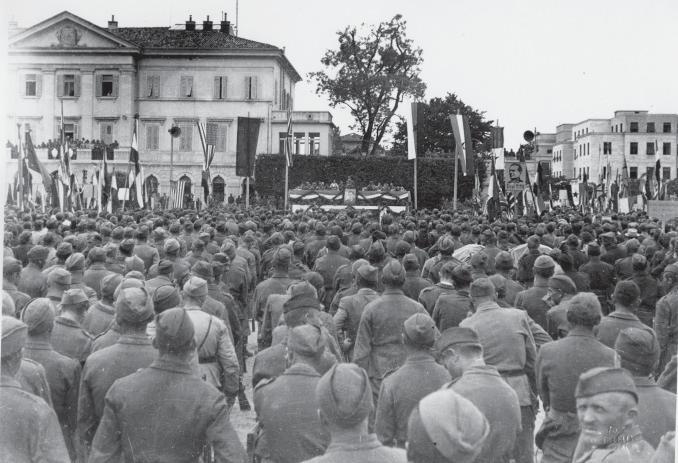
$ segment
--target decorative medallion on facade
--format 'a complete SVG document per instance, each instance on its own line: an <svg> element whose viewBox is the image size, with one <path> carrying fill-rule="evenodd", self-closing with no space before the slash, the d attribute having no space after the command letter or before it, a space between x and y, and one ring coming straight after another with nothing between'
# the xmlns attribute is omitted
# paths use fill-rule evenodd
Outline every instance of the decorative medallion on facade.
<svg viewBox="0 0 678 463"><path fill-rule="evenodd" d="M78 43L82 37L82 34L79 30L72 26L65 26L58 30L56 34L60 46L67 47L75 47Z"/></svg>

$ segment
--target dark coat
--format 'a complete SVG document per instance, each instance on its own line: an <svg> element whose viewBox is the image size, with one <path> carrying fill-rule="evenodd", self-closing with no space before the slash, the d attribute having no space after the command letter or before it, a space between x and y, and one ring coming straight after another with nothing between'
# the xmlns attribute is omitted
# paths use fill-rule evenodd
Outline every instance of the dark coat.
<svg viewBox="0 0 678 463"><path fill-rule="evenodd" d="M304 463L344 463L348 462L355 463L407 463L406 450L387 447L380 443L375 434L370 434L359 441L349 443L343 442L334 442L330 444L324 455L313 458Z"/></svg>
<svg viewBox="0 0 678 463"><path fill-rule="evenodd" d="M432 314L437 300L442 294L452 294L456 290L452 284L442 283L437 283L434 285L430 285L424 288L420 293L417 300L421 303L429 314Z"/></svg>
<svg viewBox="0 0 678 463"><path fill-rule="evenodd" d="M32 298L44 297L47 291L47 276L43 274L42 270L32 263L29 263L27 267L23 268L20 275L20 280L18 286L19 290L27 294Z"/></svg>
<svg viewBox="0 0 678 463"><path fill-rule="evenodd" d="M432 317L439 331L442 332L447 328L459 326L460 322L465 319L472 310L471 299L467 290L455 290L454 292L439 296L435 304Z"/></svg>
<svg viewBox="0 0 678 463"><path fill-rule="evenodd" d="M547 325L546 314L550 307L542 298L547 295L547 285L545 281L544 283L538 283L530 288L519 293L517 296L514 304L517 309L525 310L530 317L543 328L546 329Z"/></svg>
<svg viewBox="0 0 678 463"><path fill-rule="evenodd" d="M252 386L256 387L261 380L275 378L283 374L286 368L286 361L285 357L286 351L286 339L282 342L272 346L257 353L254 359L252 370ZM331 368L337 361L336 357L326 350L324 353L319 366L319 373L323 374Z"/></svg>
<svg viewBox="0 0 678 463"><path fill-rule="evenodd" d="M432 285L430 281L426 279L421 277L418 270L407 271L406 279L402 289L406 296L415 301L418 301L419 295L423 289Z"/></svg>
<svg viewBox="0 0 678 463"><path fill-rule="evenodd" d="M641 322L636 315L614 311L608 315L604 316L598 326L595 327L594 331L598 340L605 345L613 349L619 332L624 329L632 327L642 329L648 329L648 327Z"/></svg>
<svg viewBox="0 0 678 463"><path fill-rule="evenodd" d="M55 351L84 363L92 348L92 336L83 329L77 322L61 316L57 316L55 320L51 338L51 343Z"/></svg>
<svg viewBox="0 0 678 463"><path fill-rule="evenodd" d="M82 325L82 329L89 333L91 336L95 337L103 333L108 329L115 318L115 309L112 305L108 305L101 301L97 301L95 304L91 305L85 314Z"/></svg>
<svg viewBox="0 0 678 463"><path fill-rule="evenodd" d="M101 280L106 276L113 273L107 269L105 263L94 263L89 266L89 268L84 272L82 281L84 284L92 289L96 292L97 298L101 298Z"/></svg>
<svg viewBox="0 0 678 463"><path fill-rule="evenodd" d="M639 398L638 415L636 422L640 428L646 441L656 448L659 444L660 438L669 431L674 431L676 428L676 394L663 389L657 385L653 379L641 377L634 377L634 382L636 386Z"/></svg>

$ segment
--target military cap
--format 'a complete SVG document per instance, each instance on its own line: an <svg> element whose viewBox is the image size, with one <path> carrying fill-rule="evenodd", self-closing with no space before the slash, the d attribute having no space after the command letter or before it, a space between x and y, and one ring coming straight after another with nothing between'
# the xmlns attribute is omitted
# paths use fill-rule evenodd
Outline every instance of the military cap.
<svg viewBox="0 0 678 463"><path fill-rule="evenodd" d="M402 240L399 240L396 244L395 250L395 254L398 256L402 256L410 252L411 248L411 244L407 242Z"/></svg>
<svg viewBox="0 0 678 463"><path fill-rule="evenodd" d="M327 239L326 245L329 250L335 251L341 248L341 242L338 236L334 235L330 235Z"/></svg>
<svg viewBox="0 0 678 463"><path fill-rule="evenodd" d="M22 268L21 262L19 260L12 257L5 257L3 260L3 275L10 275L15 274L21 272Z"/></svg>
<svg viewBox="0 0 678 463"><path fill-rule="evenodd" d="M173 274L175 281L180 281L190 273L190 268L187 266L183 264L176 264L178 265L174 265L174 270Z"/></svg>
<svg viewBox="0 0 678 463"><path fill-rule="evenodd" d="M152 299L155 313L158 314L166 310L174 307L178 307L181 302L180 295L178 289L171 285L164 285L157 288L152 295Z"/></svg>
<svg viewBox="0 0 678 463"><path fill-rule="evenodd" d="M514 265L514 260L512 256L509 252L505 251L500 251L495 257L495 268L498 270L504 270L504 271L513 269Z"/></svg>
<svg viewBox="0 0 678 463"><path fill-rule="evenodd" d="M360 266L357 270L357 274L365 281L372 283L377 283L378 279L378 269L368 264Z"/></svg>
<svg viewBox="0 0 678 463"><path fill-rule="evenodd" d="M615 233L610 231L602 234L600 236L602 239L610 241L611 240L615 240L616 238L616 237Z"/></svg>
<svg viewBox="0 0 678 463"><path fill-rule="evenodd" d="M193 297L200 297L208 295L208 289L206 280L195 276L191 276L186 282L183 287L183 292L187 295Z"/></svg>
<svg viewBox="0 0 678 463"><path fill-rule="evenodd" d="M66 270L62 268L56 268L48 274L48 286L56 285L65 288L71 285L71 274Z"/></svg>
<svg viewBox="0 0 678 463"><path fill-rule="evenodd" d="M273 265L281 265L288 264L291 260L292 254L287 246L280 246L273 254Z"/></svg>
<svg viewBox="0 0 678 463"><path fill-rule="evenodd" d="M38 298L32 300L24 309L21 316L22 320L26 325L29 333L35 335L51 331L56 315L55 310L51 302L48 298Z"/></svg>
<svg viewBox="0 0 678 463"><path fill-rule="evenodd" d="M84 292L81 288L74 288L64 291L62 296L61 303L61 307L74 306L80 304L84 302L88 302L88 298Z"/></svg>
<svg viewBox="0 0 678 463"><path fill-rule="evenodd" d="M417 233L416 232L412 230L407 230L403 235L402 239L406 242L410 244L414 243L416 240Z"/></svg>
<svg viewBox="0 0 678 463"><path fill-rule="evenodd" d="M117 287L119 286L123 279L122 275L115 273L111 273L111 274L104 276L101 281L101 286L100 286L102 297L108 299L112 299L114 293Z"/></svg>
<svg viewBox="0 0 678 463"><path fill-rule="evenodd" d="M649 328L640 328L630 327L620 331L617 337L614 347L622 362L622 366L633 373L637 372L643 375L649 370L654 370L659 360L660 348L656 334Z"/></svg>
<svg viewBox="0 0 678 463"><path fill-rule="evenodd" d="M132 271L137 271L143 273L145 270L145 265L143 260L137 256L132 256L125 258L124 265L125 269L125 273Z"/></svg>
<svg viewBox="0 0 678 463"><path fill-rule="evenodd" d="M626 231L626 236L629 238L634 238L638 237L638 232L636 228L628 228Z"/></svg>
<svg viewBox="0 0 678 463"><path fill-rule="evenodd" d="M362 259L358 259L351 264L351 271L352 275L357 275L357 271L361 266L369 264L369 262L365 259L360 258Z"/></svg>
<svg viewBox="0 0 678 463"><path fill-rule="evenodd" d="M316 397L321 411L330 422L345 428L351 427L360 423L369 415L373 407L372 392L369 377L364 369L353 363L335 363L320 379L316 387Z"/></svg>
<svg viewBox="0 0 678 463"><path fill-rule="evenodd" d="M211 281L214 277L212 267L208 262L202 261L197 261L191 269L191 273L196 276L207 281Z"/></svg>
<svg viewBox="0 0 678 463"><path fill-rule="evenodd" d="M297 253L305 248L304 242L296 240L292 245L293 251L295 253Z"/></svg>
<svg viewBox="0 0 678 463"><path fill-rule="evenodd" d="M360 233L362 230L362 225L360 222L356 222L351 226L351 230L356 234Z"/></svg>
<svg viewBox="0 0 678 463"><path fill-rule="evenodd" d="M587 244L587 254L590 256L599 256L601 253L600 246L597 242L593 241L588 243Z"/></svg>
<svg viewBox="0 0 678 463"><path fill-rule="evenodd" d="M419 262L415 254L410 253L403 256L402 263L406 271L409 270L415 270L419 268L420 267Z"/></svg>
<svg viewBox="0 0 678 463"><path fill-rule="evenodd" d="M460 264L462 265L457 265L452 269L451 276L454 281L466 285L470 284L473 280L471 272L471 267L467 264Z"/></svg>
<svg viewBox="0 0 678 463"><path fill-rule="evenodd" d="M559 274L551 277L548 282L548 287L559 290L567 294L575 294L577 291L575 284L571 278L563 274Z"/></svg>
<svg viewBox="0 0 678 463"><path fill-rule="evenodd" d="M575 398L581 398L594 396L603 393L616 392L627 393L633 396L637 403L638 399L637 390L632 377L626 369L615 367L598 367L589 370L581 374L575 390Z"/></svg>
<svg viewBox="0 0 678 463"><path fill-rule="evenodd" d="M448 461L458 463L472 463L481 451L490 431L490 425L481 411L470 401L451 389L441 389L430 394L421 400L410 416L408 423L408 461Z"/></svg>
<svg viewBox="0 0 678 463"><path fill-rule="evenodd" d="M470 262L472 266L477 268L479 267L483 267L483 268L487 266L489 258L487 254L482 251L478 251L471 256L471 258Z"/></svg>
<svg viewBox="0 0 678 463"><path fill-rule="evenodd" d="M131 270L126 273L124 277L126 280L133 279L143 282L145 281L145 277L143 273L141 271L137 270Z"/></svg>
<svg viewBox="0 0 678 463"><path fill-rule="evenodd" d="M551 268L555 267L555 263L553 259L549 256L545 255L541 255L536 258L536 259L534 263L534 268L544 269Z"/></svg>
<svg viewBox="0 0 678 463"><path fill-rule="evenodd" d="M451 254L454 250L454 240L449 236L443 236L438 243L438 250L443 254Z"/></svg>
<svg viewBox="0 0 678 463"><path fill-rule="evenodd" d="M167 238L167 233L163 228L159 227L160 228L156 228L153 232L153 236L154 240L159 241L160 241Z"/></svg>
<svg viewBox="0 0 678 463"><path fill-rule="evenodd" d="M322 353L326 345L326 340L319 324L305 324L292 328L288 333L288 347L293 353L309 356L317 356Z"/></svg>
<svg viewBox="0 0 678 463"><path fill-rule="evenodd" d="M377 240L372 242L368 250L367 255L374 258L380 258L384 256L385 254L385 250L383 245L380 240Z"/></svg>
<svg viewBox="0 0 678 463"><path fill-rule="evenodd" d="M670 273L677 274L678 276L678 264L668 264L664 269L663 273Z"/></svg>
<svg viewBox="0 0 678 463"><path fill-rule="evenodd" d="M77 252L70 255L65 262L65 266L68 271L72 272L83 271L85 266L85 256L81 253Z"/></svg>
<svg viewBox="0 0 678 463"><path fill-rule="evenodd" d="M115 290L112 298L116 301L121 291L127 288L144 288L145 286L144 281L136 278L129 278L126 275Z"/></svg>
<svg viewBox="0 0 678 463"><path fill-rule="evenodd" d="M9 357L20 352L26 343L27 335L27 326L22 321L10 316L2 315L2 336L0 348L0 353L2 358Z"/></svg>
<svg viewBox="0 0 678 463"><path fill-rule="evenodd" d="M170 254L178 252L180 250L180 246L179 242L175 239L171 238L171 239L166 240L164 244L164 250L166 253L170 253Z"/></svg>
<svg viewBox="0 0 678 463"><path fill-rule="evenodd" d="M283 313L287 313L294 310L301 309L318 309L320 304L317 295L317 291L313 285L306 281L301 281L288 286L287 293L290 297L283 305Z"/></svg>
<svg viewBox="0 0 678 463"><path fill-rule="evenodd" d="M57 257L61 258L65 258L73 253L73 247L71 243L66 241L62 241L57 248L56 253Z"/></svg>
<svg viewBox="0 0 678 463"><path fill-rule="evenodd" d="M93 247L88 253L88 258L90 262L90 263L99 262L105 262L106 260L106 251L101 247Z"/></svg>
<svg viewBox="0 0 678 463"><path fill-rule="evenodd" d="M634 302L640 298L640 289L634 281L630 280L622 280L617 283L614 290L613 295L613 300L622 303L627 302Z"/></svg>
<svg viewBox="0 0 678 463"><path fill-rule="evenodd" d="M487 278L480 278L471 282L470 289L470 295L473 297L485 297L490 296L495 293L495 288L491 281Z"/></svg>
<svg viewBox="0 0 678 463"><path fill-rule="evenodd" d="M432 319L428 314L421 313L417 313L406 319L403 325L403 330L407 338L414 344L426 347L432 347L435 341L436 331L435 324Z"/></svg>
<svg viewBox="0 0 678 463"><path fill-rule="evenodd" d="M451 327L442 332L440 336L435 343L435 350L440 353L449 347L460 345L472 345L481 347L482 346L480 342L479 337L476 331L470 328L462 327L456 326L458 327Z"/></svg>
<svg viewBox="0 0 678 463"><path fill-rule="evenodd" d="M176 307L165 310L156 317L156 330L155 345L160 349L165 349L171 352L184 351L190 348L194 337L194 326L185 309Z"/></svg>
<svg viewBox="0 0 678 463"><path fill-rule="evenodd" d="M391 260L384 266L382 275L385 282L387 281L404 280L405 276L405 270L401 263L394 259Z"/></svg>
<svg viewBox="0 0 678 463"><path fill-rule="evenodd" d="M163 275L167 275L172 274L173 270L174 270L174 266L173 262L169 260L163 259L158 264L158 274Z"/></svg>
<svg viewBox="0 0 678 463"><path fill-rule="evenodd" d="M10 295L7 291L3 290L2 293L2 315L8 315L14 317L16 313L16 310L14 301Z"/></svg>
<svg viewBox="0 0 678 463"><path fill-rule="evenodd" d="M124 252L128 254L132 253L135 246L135 244L134 240L130 239L125 239L120 243L119 248L122 252Z"/></svg>
<svg viewBox="0 0 678 463"><path fill-rule="evenodd" d="M154 315L152 302L148 294L144 288L127 288L120 291L115 303L116 317L118 320L133 324L138 324L150 321Z"/></svg>
<svg viewBox="0 0 678 463"><path fill-rule="evenodd" d="M27 256L30 261L45 261L49 254L49 249L44 246L39 245L35 246L28 251Z"/></svg>

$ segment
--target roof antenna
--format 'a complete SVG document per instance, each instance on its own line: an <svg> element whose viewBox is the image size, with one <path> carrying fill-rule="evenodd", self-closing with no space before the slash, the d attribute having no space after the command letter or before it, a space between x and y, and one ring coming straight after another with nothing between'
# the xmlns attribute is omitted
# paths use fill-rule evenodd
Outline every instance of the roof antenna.
<svg viewBox="0 0 678 463"><path fill-rule="evenodd" d="M238 28L239 20L239 0L236 0L236 17L235 34L236 38L239 34L239 26Z"/></svg>

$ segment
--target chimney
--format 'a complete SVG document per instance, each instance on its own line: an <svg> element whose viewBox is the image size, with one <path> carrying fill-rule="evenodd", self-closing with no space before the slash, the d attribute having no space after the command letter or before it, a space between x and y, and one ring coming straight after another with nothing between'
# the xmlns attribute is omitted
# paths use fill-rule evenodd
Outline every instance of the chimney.
<svg viewBox="0 0 678 463"><path fill-rule="evenodd" d="M223 20L221 21L220 26L220 31L228 35L230 34L230 23L227 19L227 14L224 14Z"/></svg>
<svg viewBox="0 0 678 463"><path fill-rule="evenodd" d="M115 18L113 14L110 21L108 21L108 30L116 30L118 27L118 23L119 22L115 21Z"/></svg>
<svg viewBox="0 0 678 463"><path fill-rule="evenodd" d="M204 22L203 20L203 31L212 31L213 29L213 22L209 20L209 14Z"/></svg>
<svg viewBox="0 0 678 463"><path fill-rule="evenodd" d="M189 15L189 19L185 24L185 30L188 31L195 31L195 27L196 25L195 21L192 20L192 15Z"/></svg>

